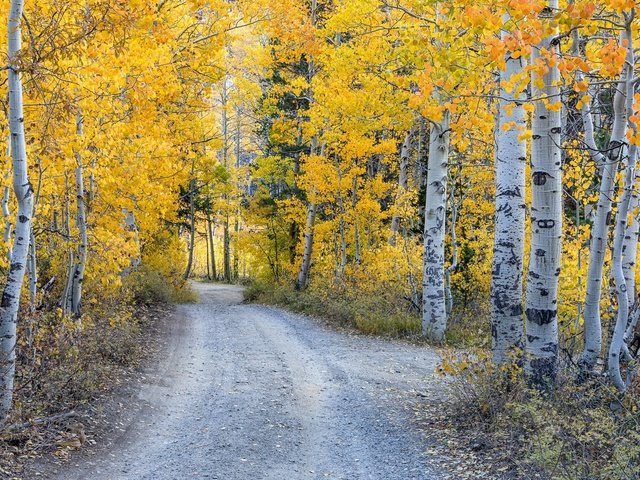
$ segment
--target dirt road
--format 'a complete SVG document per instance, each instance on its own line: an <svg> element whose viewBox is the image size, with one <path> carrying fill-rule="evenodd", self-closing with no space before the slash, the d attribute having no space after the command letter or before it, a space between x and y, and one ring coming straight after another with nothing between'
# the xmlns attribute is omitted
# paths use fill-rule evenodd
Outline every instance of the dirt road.
<svg viewBox="0 0 640 480"><path fill-rule="evenodd" d="M145 406L126 428L112 449L82 460L53 477L62 480L144 480L215 479L225 480L368 479L444 479L431 468L425 455L426 441L413 425L410 405L417 395L437 395L437 381L432 374L438 358L430 349L337 332L312 319L265 306L242 304L242 291L237 287L196 283L201 303L179 306L165 355L138 395Z"/></svg>

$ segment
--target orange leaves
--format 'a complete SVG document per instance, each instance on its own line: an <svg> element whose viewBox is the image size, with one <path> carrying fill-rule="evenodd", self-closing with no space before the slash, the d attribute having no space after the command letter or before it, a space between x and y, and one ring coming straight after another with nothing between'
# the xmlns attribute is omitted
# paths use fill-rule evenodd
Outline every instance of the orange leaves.
<svg viewBox="0 0 640 480"><path fill-rule="evenodd" d="M536 18L545 6L547 2L539 0L531 1L533 0L507 0L506 2L507 11L515 18Z"/></svg>
<svg viewBox="0 0 640 480"><path fill-rule="evenodd" d="M617 43L614 39L610 38L607 42L600 50L600 57L602 61L605 65L610 64L616 65L616 69L618 69L623 65L627 52L627 48Z"/></svg>
<svg viewBox="0 0 640 480"><path fill-rule="evenodd" d="M505 69L504 58L507 51L507 47L503 41L498 38L494 36L488 36L485 40L485 45L487 49L487 53L493 62L497 63L501 69Z"/></svg>
<svg viewBox="0 0 640 480"><path fill-rule="evenodd" d="M606 78L616 78L622 71L627 53L627 49L612 38L610 38L603 44L598 46L598 48L592 48L587 51L587 59L593 64L598 64L600 74Z"/></svg>
<svg viewBox="0 0 640 480"><path fill-rule="evenodd" d="M507 35L504 40L506 48L511 52L511 56L516 59L530 54L531 50L531 45L539 42L539 34L536 32L529 32L521 30L514 30L511 35Z"/></svg>
<svg viewBox="0 0 640 480"><path fill-rule="evenodd" d="M606 0L606 4L617 12L620 13L625 11L629 11L634 7L636 2L633 0Z"/></svg>
<svg viewBox="0 0 640 480"><path fill-rule="evenodd" d="M592 1L588 1L586 2L581 2L571 3L567 5L566 12L567 16L574 18L586 19L590 19L593 15L596 9L596 2Z"/></svg>
<svg viewBox="0 0 640 480"><path fill-rule="evenodd" d="M579 93L583 92L587 92L588 88L589 88L589 84L587 80L584 79L579 81L574 84L574 90Z"/></svg>
<svg viewBox="0 0 640 480"><path fill-rule="evenodd" d="M579 0L568 5L564 11L560 12L558 18L558 22L563 32L568 32L570 29L578 27L587 27L593 22L592 20L597 7L596 2L589 0Z"/></svg>
<svg viewBox="0 0 640 480"><path fill-rule="evenodd" d="M577 70L586 73L590 72L591 68L582 58L578 57L569 57L565 56L558 61L558 66L561 72L565 74L574 72Z"/></svg>
<svg viewBox="0 0 640 480"><path fill-rule="evenodd" d="M640 146L640 132L638 132L638 127L640 127L640 93L636 93L634 96L633 111L629 117L629 121L633 128L630 128L627 132L627 136L628 140L631 145L636 145Z"/></svg>

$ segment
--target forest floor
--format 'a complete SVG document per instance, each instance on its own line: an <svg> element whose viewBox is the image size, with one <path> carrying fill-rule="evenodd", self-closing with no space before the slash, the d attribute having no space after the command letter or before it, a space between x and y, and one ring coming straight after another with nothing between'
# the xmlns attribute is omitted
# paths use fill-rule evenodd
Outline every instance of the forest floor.
<svg viewBox="0 0 640 480"><path fill-rule="evenodd" d="M440 357L431 348L358 335L329 327L316 319L292 314L280 309L243 303L242 288L212 284L194 284L201 301L197 304L178 306L166 325L163 345L134 388L125 389L115 403L111 431L66 462L47 460L30 465L27 478L114 480L171 480L183 478L236 480L255 479L425 479L500 478L469 467L477 464L472 455L463 459L452 443L442 436L442 429L424 421L425 405L434 411L445 396L444 381L434 373Z"/></svg>

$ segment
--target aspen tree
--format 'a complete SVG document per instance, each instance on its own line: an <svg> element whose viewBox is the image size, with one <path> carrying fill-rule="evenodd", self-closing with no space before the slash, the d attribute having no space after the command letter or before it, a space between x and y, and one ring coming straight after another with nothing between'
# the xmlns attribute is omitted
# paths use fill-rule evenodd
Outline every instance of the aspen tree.
<svg viewBox="0 0 640 480"><path fill-rule="evenodd" d="M218 276L217 271L216 261L215 246L215 227L212 220L210 211L208 209L207 214L207 232L209 240L211 270L213 280L217 280Z"/></svg>
<svg viewBox="0 0 640 480"><path fill-rule="evenodd" d="M532 174L531 241L529 267L526 290L526 348L527 356L526 369L533 382L541 385L554 381L557 373L558 347L558 282L560 271L562 228L561 114L560 73L557 63L559 49L556 37L558 28L547 25L548 30L539 45L534 46L532 54L532 96L535 100L532 124L531 169ZM550 24L558 9L558 0L550 0L540 14L541 19Z"/></svg>
<svg viewBox="0 0 640 480"><path fill-rule="evenodd" d="M422 329L423 335L439 342L443 341L447 323L447 314L445 292L445 254L444 250L446 225L447 172L449 157L450 139L449 112L444 111L441 122L434 122L431 126L427 178L424 236L423 287Z"/></svg>
<svg viewBox="0 0 640 480"><path fill-rule="evenodd" d="M506 53L505 68L500 73L500 100L498 106L498 118L496 126L495 169L496 196L495 231L493 251L491 297L492 314L491 321L493 360L497 365L507 362L509 352L524 347L523 302L523 270L525 235L525 173L527 149L526 140L520 137L527 127L524 107L525 93L517 93L519 86L512 84L521 73L525 65L522 55L515 59L513 53ZM500 35L503 42L509 34L503 27ZM502 19L505 25L509 23L510 17L506 14Z"/></svg>
<svg viewBox="0 0 640 480"><path fill-rule="evenodd" d="M196 181L193 177L189 183L189 190L188 194L189 198L189 233L188 256L187 264L183 275L183 279L186 280L190 277L193 266L195 245L196 229L195 195L196 193ZM194 173L192 167L192 175Z"/></svg>
<svg viewBox="0 0 640 480"><path fill-rule="evenodd" d="M315 220L318 207L313 201L308 200L307 205L307 214L304 241L304 248L302 262L299 269L295 285L296 290L302 290L307 287L309 280L309 275L312 259L314 240ZM308 95L310 104L313 104L313 93L310 85L316 73L316 66L312 57L308 62L307 81L309 85ZM317 0L312 0L311 5L310 18L312 27L316 28L318 17L317 11L318 5ZM311 152L311 156L316 154L318 140L315 136L312 140Z"/></svg>
<svg viewBox="0 0 640 480"><path fill-rule="evenodd" d="M614 236L612 270L616 291L618 307L614 331L609 348L607 365L612 381L619 390L623 391L627 388L620 371L620 359L623 349L629 316L629 303L627 295L627 287L623 267L623 244L624 238L627 233L627 220L636 178L635 173L638 151L635 142L629 149L628 157L625 167L624 191L618 207ZM632 113L634 98L634 77L633 72L635 61L632 25L636 11L632 9L629 13L624 13L625 23L625 30L622 35L627 51L623 80L619 83L622 93L624 104L623 118L627 121ZM633 133L637 136L637 128L633 123ZM621 142L625 142L627 137L621 137ZM626 130L627 122L624 125Z"/></svg>
<svg viewBox="0 0 640 480"><path fill-rule="evenodd" d="M2 209L4 220L4 227L3 240L5 244L9 244L11 240L12 223L10 219L11 213L9 206L10 200L10 192L11 190L9 186L4 187L4 192L2 202ZM11 260L11 250L9 250L7 256L10 263ZM9 143L11 140L9 137ZM9 156L10 154L10 148L9 150Z"/></svg>
<svg viewBox="0 0 640 480"><path fill-rule="evenodd" d="M0 304L0 421L4 421L11 409L12 404L16 356L16 325L31 233L31 221L33 209L33 190L29 180L24 123L23 100L23 87L17 57L22 47L21 28L24 0L11 0L8 22L8 51L9 119L13 173L13 186L18 205L14 244L12 250L11 264Z"/></svg>
<svg viewBox="0 0 640 480"><path fill-rule="evenodd" d="M622 264L627 292L627 297L630 308L636 306L637 300L636 278L635 271L637 263L638 245L640 234L640 224L637 213L640 208L640 197L636 188L633 188L632 195L629 206L629 212L631 215L631 220L627 228L623 241L622 249L623 253L623 264ZM640 185L640 172L636 169L634 185Z"/></svg>
<svg viewBox="0 0 640 480"><path fill-rule="evenodd" d="M400 152L400 160L398 182L398 192L397 196L403 199L408 188L408 174L410 157L413 140L415 133L415 128L413 128L406 133ZM393 217L391 223L391 234L390 243L395 246L397 234L400 230L401 220L401 216L396 212Z"/></svg>
<svg viewBox="0 0 640 480"><path fill-rule="evenodd" d="M632 67L626 66L617 85L613 101L613 124L606 156L597 149L593 134L593 123L590 112L584 106L582 116L585 127L585 141L592 157L598 164L601 169L601 179L595 217L591 231L590 252L584 313L585 343L579 364L583 375L592 371L602 350L602 329L600 313L600 303L603 275L604 260L610 232L608 222L610 215L614 193L616 173L626 139L628 115L627 110L627 100L631 83Z"/></svg>
<svg viewBox="0 0 640 480"><path fill-rule="evenodd" d="M84 185L84 167L82 155L79 149L76 153L76 168L75 172L76 188L76 222L80 237L80 242L78 246L78 250L77 261L73 271L70 294L71 311L74 315L79 316L80 312L82 296L82 290L88 254L88 234ZM77 115L76 128L78 137L82 138L84 134L84 121L82 113L79 111Z"/></svg>

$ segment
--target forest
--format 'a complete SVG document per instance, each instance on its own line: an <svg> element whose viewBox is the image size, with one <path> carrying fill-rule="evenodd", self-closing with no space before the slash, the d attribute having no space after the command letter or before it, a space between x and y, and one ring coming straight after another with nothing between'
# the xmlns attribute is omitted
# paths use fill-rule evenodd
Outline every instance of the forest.
<svg viewBox="0 0 640 480"><path fill-rule="evenodd" d="M15 430L85 405L118 381L118 368L133 368L146 348L143 340L157 305L196 301L194 281L244 285L246 300L323 318L341 329L436 348L441 360L436 370L451 395L441 408L453 430L472 432L510 450L530 470L505 478L640 479L640 382L637 375L640 346L640 303L636 284L640 215L640 122L640 18L633 0L253 0L10 0L0 5L0 39L5 64L0 85L0 137L7 141L0 170L3 225L0 247L0 414L3 447L29 444Z"/></svg>

